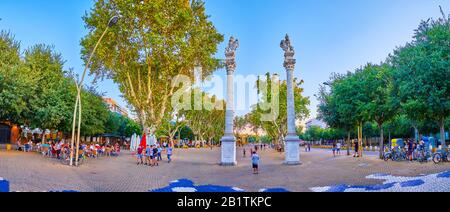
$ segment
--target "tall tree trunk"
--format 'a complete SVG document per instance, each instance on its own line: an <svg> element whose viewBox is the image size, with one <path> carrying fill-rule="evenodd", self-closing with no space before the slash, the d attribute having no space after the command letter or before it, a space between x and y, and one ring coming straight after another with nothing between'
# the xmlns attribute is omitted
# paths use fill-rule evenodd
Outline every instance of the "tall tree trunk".
<svg viewBox="0 0 450 212"><path fill-rule="evenodd" d="M382 126L383 125L379 123L378 126L380 130L380 135L379 146L380 150L379 151L379 155L380 159L383 159L384 145L384 130Z"/></svg>
<svg viewBox="0 0 450 212"><path fill-rule="evenodd" d="M350 156L350 147L351 149L350 141L351 135L349 130L347 133L348 137L347 135L347 156Z"/></svg>
<svg viewBox="0 0 450 212"><path fill-rule="evenodd" d="M391 138L391 132L389 130L389 137L388 140L389 138L388 143L390 146Z"/></svg>
<svg viewBox="0 0 450 212"><path fill-rule="evenodd" d="M181 142L181 130L179 130L178 133L178 146ZM171 143L172 147L173 149L173 143Z"/></svg>
<svg viewBox="0 0 450 212"><path fill-rule="evenodd" d="M415 142L418 142L419 140L419 131L417 126L413 126L415 131L414 135L415 137Z"/></svg>
<svg viewBox="0 0 450 212"><path fill-rule="evenodd" d="M442 147L442 149L446 149L447 148L445 140L445 132L444 119L442 119L440 123L440 136Z"/></svg>
<svg viewBox="0 0 450 212"><path fill-rule="evenodd" d="M357 153L358 151L358 156L360 156L361 158L362 154L362 150L361 152L362 146L362 123L360 123L358 129L358 149Z"/></svg>

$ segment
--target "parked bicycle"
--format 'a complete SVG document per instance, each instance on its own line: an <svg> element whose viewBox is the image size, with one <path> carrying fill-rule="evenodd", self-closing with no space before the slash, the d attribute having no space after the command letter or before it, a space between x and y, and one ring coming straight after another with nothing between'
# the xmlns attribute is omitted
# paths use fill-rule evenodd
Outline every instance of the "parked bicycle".
<svg viewBox="0 0 450 212"><path fill-rule="evenodd" d="M428 160L431 156L429 150L428 152L425 148L421 148L417 150L416 151L415 158L418 162L423 163L428 162Z"/></svg>
<svg viewBox="0 0 450 212"><path fill-rule="evenodd" d="M386 162L389 160L393 160L394 162L393 155L394 155L392 151L387 151L389 152L385 152L383 157Z"/></svg>
<svg viewBox="0 0 450 212"><path fill-rule="evenodd" d="M67 150L61 157L61 163L65 165L70 165L70 150ZM80 151L79 153L78 162L78 166L82 165L85 161L86 157L83 152L84 151ZM75 165L77 160L74 155L74 157L72 159L72 164Z"/></svg>
<svg viewBox="0 0 450 212"><path fill-rule="evenodd" d="M450 162L450 157L449 150L447 149L443 150L440 150L437 152L433 154L433 162L436 164L438 164L442 162Z"/></svg>
<svg viewBox="0 0 450 212"><path fill-rule="evenodd" d="M400 161L407 160L407 155L406 150L405 152L402 148L396 147L390 151L389 151L384 154L384 160L386 161L390 160L395 161Z"/></svg>

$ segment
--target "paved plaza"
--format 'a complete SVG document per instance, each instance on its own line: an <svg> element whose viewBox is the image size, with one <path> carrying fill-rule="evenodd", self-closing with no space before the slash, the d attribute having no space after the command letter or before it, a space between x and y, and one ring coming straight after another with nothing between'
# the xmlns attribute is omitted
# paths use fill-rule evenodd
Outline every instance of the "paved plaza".
<svg viewBox="0 0 450 212"><path fill-rule="evenodd" d="M0 177L9 181L11 191L77 191L94 192L135 191L139 192L156 191L247 191L251 192L268 191L299 191L303 192L338 191L443 191L450 192L450 163L437 165L433 163L424 164L405 162L385 162L377 159L375 154L370 154L363 158L357 158L342 156L334 158L329 150L314 149L309 153L301 152L301 159L303 164L299 166L289 166L281 165L284 160L284 154L269 150L261 151L261 170L259 175L252 175L249 157L243 158L242 149L238 148L237 167L223 167L218 165L220 158L220 148L212 149L203 149L175 150L172 163L162 162L159 167L136 166L135 159L130 152L124 152L120 157L112 158L89 159L86 164L78 168L67 167L54 159L45 158L36 153L27 153L12 151L0 151Z"/></svg>

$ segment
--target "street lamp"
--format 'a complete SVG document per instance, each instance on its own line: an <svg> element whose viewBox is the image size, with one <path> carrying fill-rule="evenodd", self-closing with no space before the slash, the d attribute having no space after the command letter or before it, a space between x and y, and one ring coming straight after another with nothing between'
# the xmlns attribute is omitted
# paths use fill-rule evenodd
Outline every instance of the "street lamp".
<svg viewBox="0 0 450 212"><path fill-rule="evenodd" d="M73 154L74 150L75 134L75 128L77 124L76 115L77 117L77 108L78 110L78 122L76 148L76 155L75 166L78 166L79 148L80 141L81 121L81 93L82 87L87 70L88 69L94 54L98 47L98 46L103 39L107 32L109 28L114 26L118 23L119 19L118 16L113 16L109 21L106 28L101 36L97 42L90 56L88 61L85 66L80 82L78 82L77 87L77 95L74 109L73 124L72 132L71 145L70 162L70 166L74 165L73 164Z"/></svg>

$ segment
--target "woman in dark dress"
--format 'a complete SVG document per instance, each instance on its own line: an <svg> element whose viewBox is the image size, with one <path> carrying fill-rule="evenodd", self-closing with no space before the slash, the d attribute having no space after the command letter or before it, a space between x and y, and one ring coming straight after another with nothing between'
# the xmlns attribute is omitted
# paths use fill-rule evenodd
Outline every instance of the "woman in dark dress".
<svg viewBox="0 0 450 212"><path fill-rule="evenodd" d="M355 152L354 157L359 157L359 143L357 140L355 143Z"/></svg>

